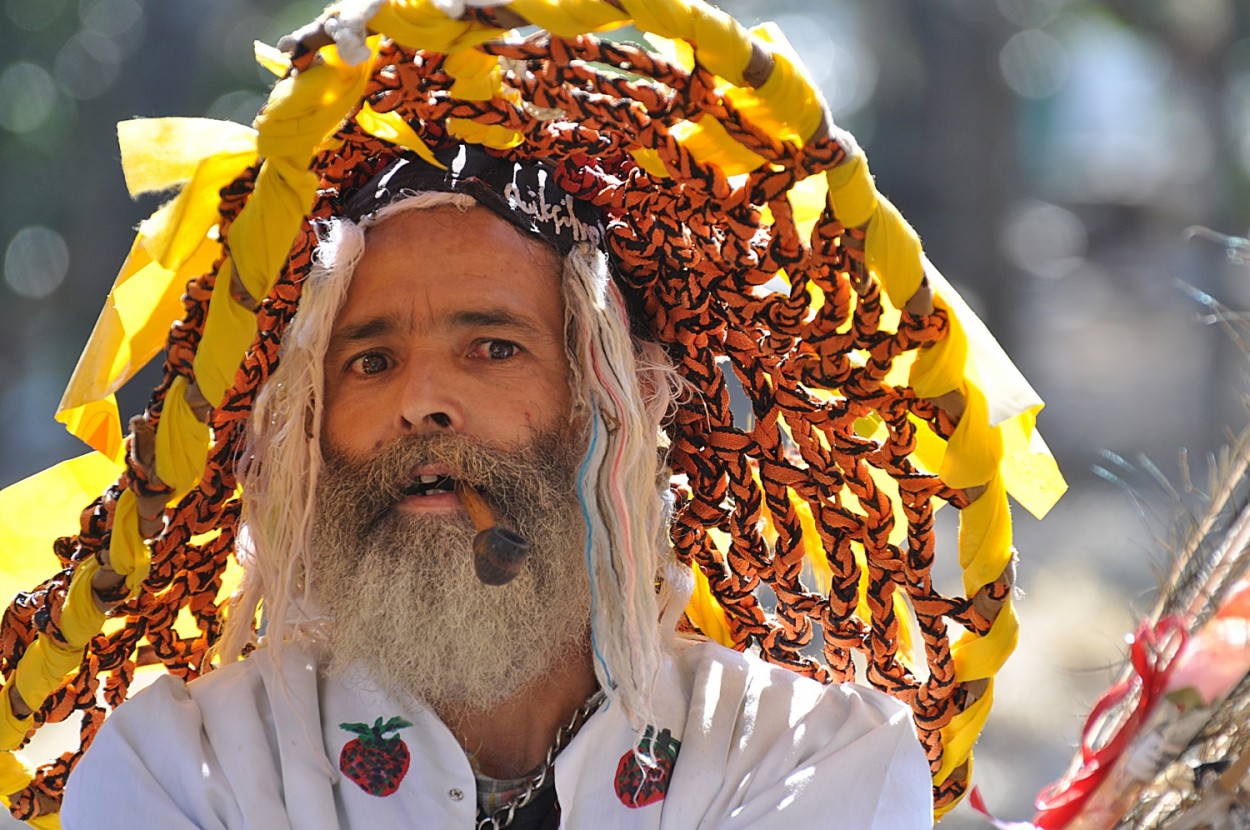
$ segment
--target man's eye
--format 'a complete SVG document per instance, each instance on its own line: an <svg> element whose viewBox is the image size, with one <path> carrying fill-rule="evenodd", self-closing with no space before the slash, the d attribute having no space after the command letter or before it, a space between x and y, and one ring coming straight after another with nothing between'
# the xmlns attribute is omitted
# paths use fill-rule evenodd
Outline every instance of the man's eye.
<svg viewBox="0 0 1250 830"><path fill-rule="evenodd" d="M381 354L375 353L368 353L357 358L351 363L351 368L360 374L367 375L374 375L386 370L390 366L388 358Z"/></svg>
<svg viewBox="0 0 1250 830"><path fill-rule="evenodd" d="M509 341L501 340L492 340L485 343L485 350L488 358L494 360L504 360L515 356L519 351L519 346Z"/></svg>

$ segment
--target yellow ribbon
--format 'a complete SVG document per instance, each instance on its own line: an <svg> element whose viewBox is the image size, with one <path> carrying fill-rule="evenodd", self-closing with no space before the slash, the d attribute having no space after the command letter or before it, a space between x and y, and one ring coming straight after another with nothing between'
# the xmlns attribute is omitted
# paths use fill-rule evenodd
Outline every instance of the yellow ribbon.
<svg viewBox="0 0 1250 830"><path fill-rule="evenodd" d="M445 53L481 44L498 37L503 31L477 23L452 20L431 0L389 0L378 11L370 21L370 28L375 31L383 32L391 39L407 47Z"/></svg>
<svg viewBox="0 0 1250 830"><path fill-rule="evenodd" d="M140 534L137 501L132 490L125 490L118 500L115 510L109 548L109 564L112 570L125 577L130 596L137 594L150 569L150 553Z"/></svg>
<svg viewBox="0 0 1250 830"><path fill-rule="evenodd" d="M686 612L692 623L710 639L728 647L734 645L724 610L711 591L709 582L697 564L692 563L691 568L694 580L694 590L687 606Z"/></svg>
<svg viewBox="0 0 1250 830"><path fill-rule="evenodd" d="M514 0L508 7L527 21L559 37L568 38L617 26L627 20L627 15L602 0Z"/></svg>
<svg viewBox="0 0 1250 830"><path fill-rule="evenodd" d="M234 271L233 261L228 259L221 265L210 301L200 347L196 352L193 363L193 369L197 387L211 406L219 406L227 390L233 385L241 358L256 336L256 317L251 311L238 303L231 295L231 283Z"/></svg>
<svg viewBox="0 0 1250 830"><path fill-rule="evenodd" d="M356 122L367 132L381 139L414 152L427 163L441 169L447 168L438 161L429 147L403 118L397 112L377 113L366 101L356 116Z"/></svg>
<svg viewBox="0 0 1250 830"><path fill-rule="evenodd" d="M15 681L11 680L0 688L0 751L7 752L14 750L25 742L27 736L34 727L32 715L19 719L13 712L10 694L11 684Z"/></svg>
<svg viewBox="0 0 1250 830"><path fill-rule="evenodd" d="M174 500L184 495L198 482L206 462L210 439L210 430L196 415L186 400L187 381L185 377L177 376L167 392L155 438L156 473L158 478L174 490ZM201 351L206 347L202 340Z"/></svg>
<svg viewBox="0 0 1250 830"><path fill-rule="evenodd" d="M698 0L690 2L675 2L671 0L622 0L621 4L638 28L665 37L685 40L694 45L699 63L715 74L740 87L745 85L744 73L749 64L753 49L748 32L727 13Z"/></svg>

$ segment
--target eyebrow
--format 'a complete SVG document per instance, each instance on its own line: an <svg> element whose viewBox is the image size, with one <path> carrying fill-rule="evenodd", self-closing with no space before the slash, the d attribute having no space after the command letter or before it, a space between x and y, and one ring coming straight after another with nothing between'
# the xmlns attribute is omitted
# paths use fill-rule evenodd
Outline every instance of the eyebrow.
<svg viewBox="0 0 1250 830"><path fill-rule="evenodd" d="M451 328L470 328L474 327L517 330L523 333L537 335L542 332L541 326L529 317L503 308L454 311L447 316L446 321ZM327 348L327 354L334 354L347 349L353 344L367 341L393 334L402 327L397 315L382 315L346 325L332 336Z"/></svg>
<svg viewBox="0 0 1250 830"><path fill-rule="evenodd" d="M332 335L329 348L333 349L349 343L364 341L388 334L398 328L398 321L392 316L380 316L344 326L341 330Z"/></svg>

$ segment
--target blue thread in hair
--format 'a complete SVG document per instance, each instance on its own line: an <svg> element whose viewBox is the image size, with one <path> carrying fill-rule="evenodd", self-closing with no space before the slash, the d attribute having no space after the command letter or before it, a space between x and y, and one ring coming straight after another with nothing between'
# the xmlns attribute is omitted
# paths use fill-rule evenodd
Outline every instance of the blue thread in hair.
<svg viewBox="0 0 1250 830"><path fill-rule="evenodd" d="M595 453L599 436L599 427L600 419L597 407L592 407L592 426L590 442L583 461L578 471L577 488L577 496L586 528L585 547L584 551L591 592L591 645L597 663L601 666L610 686L615 686L608 666L599 649L597 630L597 616L595 612L597 598L592 559L593 537L591 517L586 494L586 481L591 460Z"/></svg>

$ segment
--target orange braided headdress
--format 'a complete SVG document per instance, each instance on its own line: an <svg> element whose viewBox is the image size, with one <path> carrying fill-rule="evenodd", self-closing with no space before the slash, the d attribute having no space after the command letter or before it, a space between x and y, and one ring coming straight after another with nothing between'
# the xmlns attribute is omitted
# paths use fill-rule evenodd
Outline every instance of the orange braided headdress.
<svg viewBox="0 0 1250 830"><path fill-rule="evenodd" d="M855 680L854 653L863 655L866 681L909 703L932 765L939 816L955 804L967 785L973 743L988 713L993 677L1015 643L1008 488L1035 512L1046 512L1063 485L1031 428L1038 403L957 297L924 260L914 233L876 191L854 140L833 130L817 96L768 30L752 33L697 0L519 0L504 8L447 9L431 0L394 0L344 6L294 42L294 64L258 120L258 135L224 130L218 151L186 165L182 195L145 224L121 280L158 269L170 283L187 276L181 317L169 331L163 381L133 427L119 480L82 513L80 532L55 543L63 571L11 604L0 635L0 750L17 750L35 726L83 712L83 745L128 691L137 664L157 662L184 679L203 673L223 622L220 596L241 515L235 468L257 392L276 367L283 332L294 316L316 239L311 222L337 212L340 198L404 151L424 155L462 141L481 144L507 159L545 161L563 189L601 209L623 289L637 297L643 324L693 390L667 425L677 507L670 533L677 559L694 570L696 588L684 625L825 682ZM76 751L23 776L0 765L0 785L11 783L13 815L29 820L54 812ZM965 597L944 597L932 584L934 510L945 501L960 510ZM582 33L627 22L669 38L670 58ZM103 561L125 578L115 622L106 624L90 593ZM729 373L750 399L750 422L736 423L730 406ZM113 454L106 434L86 427L81 408L65 416L104 453ZM502 30L529 21L554 34L517 41ZM131 141L179 132L173 123L129 128ZM174 625L185 608L193 624ZM383 36L362 37L362 23Z"/></svg>

